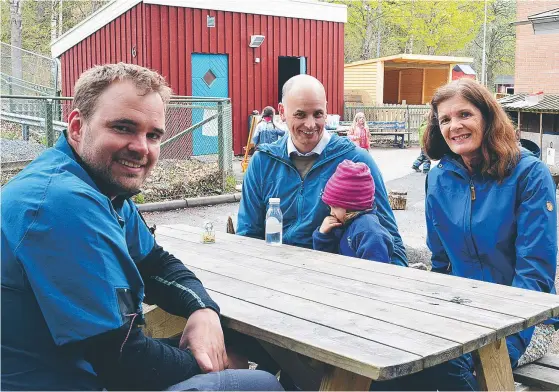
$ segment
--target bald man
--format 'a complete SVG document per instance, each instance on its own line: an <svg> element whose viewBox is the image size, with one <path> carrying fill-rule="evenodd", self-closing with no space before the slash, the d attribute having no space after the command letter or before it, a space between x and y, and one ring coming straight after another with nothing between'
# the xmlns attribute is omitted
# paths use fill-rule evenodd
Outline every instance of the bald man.
<svg viewBox="0 0 559 392"><path fill-rule="evenodd" d="M280 206L283 213L283 243L312 249L312 233L330 213L329 208L321 199L321 195L328 180L340 162L346 159L356 162L363 162L369 166L376 185L375 192L376 213L382 226L386 228L392 237L393 247L391 258L393 264L407 266L407 259L404 246L393 214L388 202L387 192L380 172L373 159L366 150L357 147L348 139L329 134L325 129L327 110L326 93L323 85L315 78L309 75L297 75L288 80L283 87L282 101L279 105L279 114L288 127L288 134L273 144L263 144L258 146L245 175L238 219L237 234L262 239L265 234L265 219L269 198L281 198Z"/></svg>

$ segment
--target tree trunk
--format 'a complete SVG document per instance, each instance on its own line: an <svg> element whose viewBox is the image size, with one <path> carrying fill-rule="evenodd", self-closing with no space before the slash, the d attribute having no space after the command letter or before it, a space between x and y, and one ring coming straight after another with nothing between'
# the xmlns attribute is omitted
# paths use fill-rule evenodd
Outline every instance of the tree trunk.
<svg viewBox="0 0 559 392"><path fill-rule="evenodd" d="M11 41L12 49L11 47L12 65L12 76L23 80L22 57L22 53L20 49L22 45L22 2L19 0L10 0L10 14L11 36Z"/></svg>
<svg viewBox="0 0 559 392"><path fill-rule="evenodd" d="M50 33L51 37L51 43L57 39L58 35L58 29L57 22L58 24L57 6L58 0L51 0L51 29Z"/></svg>

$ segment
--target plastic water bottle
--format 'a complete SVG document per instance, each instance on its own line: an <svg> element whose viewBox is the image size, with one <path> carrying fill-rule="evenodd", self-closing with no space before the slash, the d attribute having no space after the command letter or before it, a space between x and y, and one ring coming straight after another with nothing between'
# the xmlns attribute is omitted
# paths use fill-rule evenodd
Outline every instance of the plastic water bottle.
<svg viewBox="0 0 559 392"><path fill-rule="evenodd" d="M275 246L278 246L282 244L283 220L283 216L280 207L280 198L269 198L269 207L266 215L265 228L265 239L267 244Z"/></svg>

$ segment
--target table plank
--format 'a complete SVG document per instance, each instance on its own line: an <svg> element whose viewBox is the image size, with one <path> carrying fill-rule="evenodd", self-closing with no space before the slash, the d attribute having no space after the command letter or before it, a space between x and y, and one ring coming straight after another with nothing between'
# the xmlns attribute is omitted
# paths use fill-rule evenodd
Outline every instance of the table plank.
<svg viewBox="0 0 559 392"><path fill-rule="evenodd" d="M429 282L428 278L441 278L472 282L476 285L489 283L459 278L406 268L352 258L288 246L276 247L268 247L261 241L239 236L219 234L220 241L211 245L228 251L245 255L247 260L252 259L257 262L255 258L273 261L279 264L304 268L311 272L320 272L331 275L400 290L404 293L413 293L425 296L462 304L473 309L478 308L501 313L526 319L524 327L536 324L549 318L553 311L545 306L526 303L500 296L496 296L478 292L473 289L464 289ZM382 274L364 269L351 267L351 263L355 260L370 265L381 266L385 269L404 271L412 275L407 277L403 276ZM195 243L197 242L194 233L166 227L162 229L163 234ZM542 296L554 298L557 311L559 313L559 297L537 293ZM528 290L512 289L516 292L529 293ZM492 284L499 289L508 287ZM420 280L414 279L416 275L422 278Z"/></svg>
<svg viewBox="0 0 559 392"><path fill-rule="evenodd" d="M395 348L386 346L327 326L309 322L303 319L211 290L209 290L210 295L220 306L225 326L245 334L278 346L310 357L331 365L377 380L384 380L419 371L423 368L423 362L420 356Z"/></svg>
<svg viewBox="0 0 559 392"><path fill-rule="evenodd" d="M320 388L321 391L368 391L371 383L371 379L357 375L339 368L329 368L326 373L322 381Z"/></svg>
<svg viewBox="0 0 559 392"><path fill-rule="evenodd" d="M253 304L266 307L296 317L378 343L382 345L395 348L423 357L425 367L432 366L463 354L461 344L435 336L401 327L396 325L321 304L308 300L298 298L259 286L243 282L214 273L193 268L193 270L209 290L233 297L242 296L242 299Z"/></svg>
<svg viewBox="0 0 559 392"><path fill-rule="evenodd" d="M525 320L521 318L479 309L474 312L469 312L463 304L438 299L408 292L404 293L398 290L336 276L319 272L310 273L306 268L288 266L260 258L250 257L214 246L208 247L195 242L186 242L181 234L179 239L165 236L164 243L173 247L178 246L187 246L200 257L200 252L204 255L211 255L230 263L272 273L278 276L299 280L304 283L308 283L371 299L388 304L393 304L407 309L418 310L425 313L443 316L449 319L456 320L498 330L497 338L509 335L523 329Z"/></svg>
<svg viewBox="0 0 559 392"><path fill-rule="evenodd" d="M230 260L223 262L223 258L218 255L213 257L208 255L208 247L200 244L188 244L176 239L168 243L177 255L189 260L185 263L195 271L203 270L217 273L224 276L248 283L259 285L263 284L266 288L351 312L406 328L436 336L459 343L463 346L464 352L468 352L497 339L495 329L486 328L436 315L421 312L413 309L394 306L372 299L353 295L324 287L297 281L269 271L257 270L240 265Z"/></svg>
<svg viewBox="0 0 559 392"><path fill-rule="evenodd" d="M528 305L527 310L530 306L552 307L554 316L559 316L559 296L515 288L514 287L463 278L449 275L437 274L410 268L402 268L384 263L377 263L362 259L332 254L286 245L279 247L270 247L263 241L247 237L226 234L219 232L220 243L237 244L244 245L242 253L253 256L258 250L264 251L259 256L275 260L285 258L290 259L295 258L299 259L299 263L312 267L312 263L307 264L306 261L320 260L320 264L327 263L339 265L342 257L344 266L395 277L411 279L418 282L424 282L463 290L473 293L485 294L492 297L512 300L520 306L524 303ZM199 234L202 229L183 224L178 224L164 227L179 231Z"/></svg>

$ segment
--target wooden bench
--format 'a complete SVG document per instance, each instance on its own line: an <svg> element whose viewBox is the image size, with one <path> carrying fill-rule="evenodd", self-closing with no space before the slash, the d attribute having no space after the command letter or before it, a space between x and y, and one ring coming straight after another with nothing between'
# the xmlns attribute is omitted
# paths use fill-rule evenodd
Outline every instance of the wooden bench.
<svg viewBox="0 0 559 392"><path fill-rule="evenodd" d="M514 380L537 390L559 390L559 355L553 354L548 354L536 362L519 367L513 371Z"/></svg>
<svg viewBox="0 0 559 392"><path fill-rule="evenodd" d="M401 148L404 148L405 138L407 135L408 143L408 148L410 145L410 136L412 132L406 131L406 123L398 121L368 121L367 123L371 136L394 136L394 141L393 146ZM339 128L335 131L339 136L343 136L347 135L347 131L352 124L352 122L342 121ZM372 146L374 141L370 141Z"/></svg>

